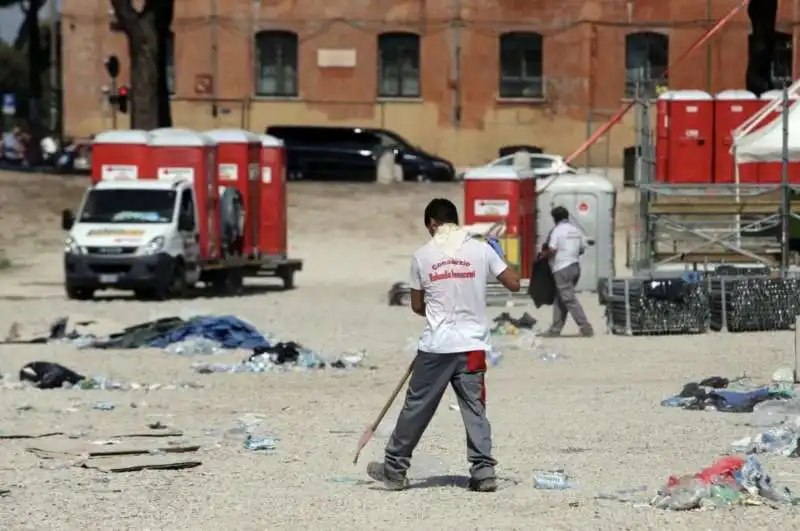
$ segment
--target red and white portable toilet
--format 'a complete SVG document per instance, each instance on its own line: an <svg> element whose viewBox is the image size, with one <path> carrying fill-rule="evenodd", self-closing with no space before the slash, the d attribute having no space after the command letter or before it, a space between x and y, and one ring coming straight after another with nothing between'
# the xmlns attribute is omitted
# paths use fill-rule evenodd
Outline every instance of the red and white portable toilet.
<svg viewBox="0 0 800 531"><path fill-rule="evenodd" d="M758 167L758 183L780 183L782 180L783 169L782 162L767 162L740 164L740 170L750 166ZM761 120L753 131L756 131L774 121L782 119L782 109L780 103ZM765 106L776 100L782 100L784 93L780 90L772 90L762 94L760 99L762 100ZM795 183L800 181L800 162L789 162L788 171L789 181ZM793 106L800 97L798 95L789 93L790 104Z"/></svg>
<svg viewBox="0 0 800 531"><path fill-rule="evenodd" d="M657 136L656 140L657 180L669 183L708 183L712 181L713 167L714 127L714 99L709 93L696 90L665 91L659 98L657 104Z"/></svg>
<svg viewBox="0 0 800 531"><path fill-rule="evenodd" d="M192 183L200 238L200 250L201 258L208 260L221 258L221 214L219 206L219 185L217 175L217 147L215 142L206 135L189 131L178 131L152 135L149 145L156 177L160 180L185 180Z"/></svg>
<svg viewBox="0 0 800 531"><path fill-rule="evenodd" d="M250 256L259 254L259 244L261 197L260 171L262 143L259 135L240 129L217 129L204 133L217 143L218 182L222 186L230 186L236 188L241 195L245 208L243 254Z"/></svg>
<svg viewBox="0 0 800 531"><path fill-rule="evenodd" d="M261 169L260 179L261 193L259 240L259 248L262 255L268 255L283 258L287 256L288 240L286 187L287 161L285 145L281 139L268 135L261 135Z"/></svg>
<svg viewBox="0 0 800 531"><path fill-rule="evenodd" d="M764 104L754 93L744 90L726 90L717 94L715 99L714 122L715 126L714 165L714 182L723 183L731 183L735 182L736 165L731 150L733 143L732 132L762 108ZM739 183L758 183L758 168L756 164L739 165Z"/></svg>
<svg viewBox="0 0 800 531"><path fill-rule="evenodd" d="M466 172L464 176L464 223L468 225L480 223L495 223L500 222L505 224L505 232L499 241L509 263L517 268L523 277L529 277L536 250L536 214L537 210L536 181L534 172L517 172L514 168L507 166L476 168Z"/></svg>
<svg viewBox="0 0 800 531"><path fill-rule="evenodd" d="M92 143L92 157L91 178L93 184L101 180L136 180L153 174L150 158L149 142L152 136L147 132L142 130L111 130L96 135Z"/></svg>

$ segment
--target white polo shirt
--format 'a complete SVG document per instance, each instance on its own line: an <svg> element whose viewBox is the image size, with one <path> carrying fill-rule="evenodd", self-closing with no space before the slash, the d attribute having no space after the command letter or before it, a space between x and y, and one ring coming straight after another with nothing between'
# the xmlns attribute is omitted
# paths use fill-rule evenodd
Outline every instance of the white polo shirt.
<svg viewBox="0 0 800 531"><path fill-rule="evenodd" d="M414 252L410 270L410 289L424 291L426 324L419 341L418 350L431 353L462 353L477 350L488 351L491 347L489 342L490 336L485 314L487 281L496 278L508 267L487 242L469 238L453 257L446 256L432 240Z"/></svg>
<svg viewBox="0 0 800 531"><path fill-rule="evenodd" d="M568 221L562 221L552 230L548 244L549 248L554 250L555 254L550 260L551 271L555 272L561 270L573 264L578 263L584 248L583 234L572 224Z"/></svg>

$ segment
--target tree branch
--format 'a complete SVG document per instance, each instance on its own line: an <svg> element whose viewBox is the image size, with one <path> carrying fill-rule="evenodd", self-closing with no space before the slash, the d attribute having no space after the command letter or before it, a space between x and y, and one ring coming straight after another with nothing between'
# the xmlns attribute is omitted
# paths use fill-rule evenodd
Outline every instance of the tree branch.
<svg viewBox="0 0 800 531"><path fill-rule="evenodd" d="M140 14L133 6L131 0L110 0L110 3L114 11L114 13L124 32L130 37L138 28L138 23Z"/></svg>

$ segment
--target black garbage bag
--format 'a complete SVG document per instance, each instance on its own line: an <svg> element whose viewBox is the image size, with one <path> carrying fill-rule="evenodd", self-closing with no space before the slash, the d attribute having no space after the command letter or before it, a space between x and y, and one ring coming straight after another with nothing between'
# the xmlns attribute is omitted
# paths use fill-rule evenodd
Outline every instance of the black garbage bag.
<svg viewBox="0 0 800 531"><path fill-rule="evenodd" d="M644 297L655 300L678 303L685 302L689 293L689 284L681 279L671 279L667 280L655 280L645 283L644 288Z"/></svg>
<svg viewBox="0 0 800 531"><path fill-rule="evenodd" d="M545 258L539 258L534 262L528 289L528 293L531 297L536 307L538 308L544 305L550 305L554 304L556 297L556 287L549 261Z"/></svg>
<svg viewBox="0 0 800 531"><path fill-rule="evenodd" d="M261 356L269 354L271 359L275 364L280 365L288 363L297 363L300 353L301 346L295 342L281 342L267 347L253 349L253 354L249 357L248 361L252 361Z"/></svg>
<svg viewBox="0 0 800 531"><path fill-rule="evenodd" d="M508 323L519 329L531 330L536 325L537 321L533 316L526 312L519 318L510 317L512 316L507 312L503 312L492 321L498 326Z"/></svg>
<svg viewBox="0 0 800 531"><path fill-rule="evenodd" d="M49 362L38 361L31 362L22 367L19 374L19 380L31 382L34 386L40 389L53 389L60 388L66 383L75 385L86 379L85 377L59 364Z"/></svg>

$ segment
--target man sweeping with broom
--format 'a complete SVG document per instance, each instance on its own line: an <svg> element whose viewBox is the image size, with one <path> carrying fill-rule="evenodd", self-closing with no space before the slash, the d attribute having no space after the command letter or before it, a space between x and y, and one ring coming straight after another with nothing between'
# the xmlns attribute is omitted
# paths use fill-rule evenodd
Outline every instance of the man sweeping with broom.
<svg viewBox="0 0 800 531"><path fill-rule="evenodd" d="M410 281L412 310L427 320L421 335L403 408L385 450L385 461L368 464L367 472L372 479L383 482L390 490L402 490L408 486L407 472L413 452L434 414L448 385L452 385L458 400L467 434L467 457L471 465L469 486L472 491L492 492L497 489L492 451L491 428L485 409L486 391L484 379L489 338L485 315L487 281L494 277L510 291L517 292L520 288L520 277L487 242L476 238L458 224L458 211L451 201L439 198L431 201L424 211L424 224L433 238L414 253L411 265Z"/></svg>

